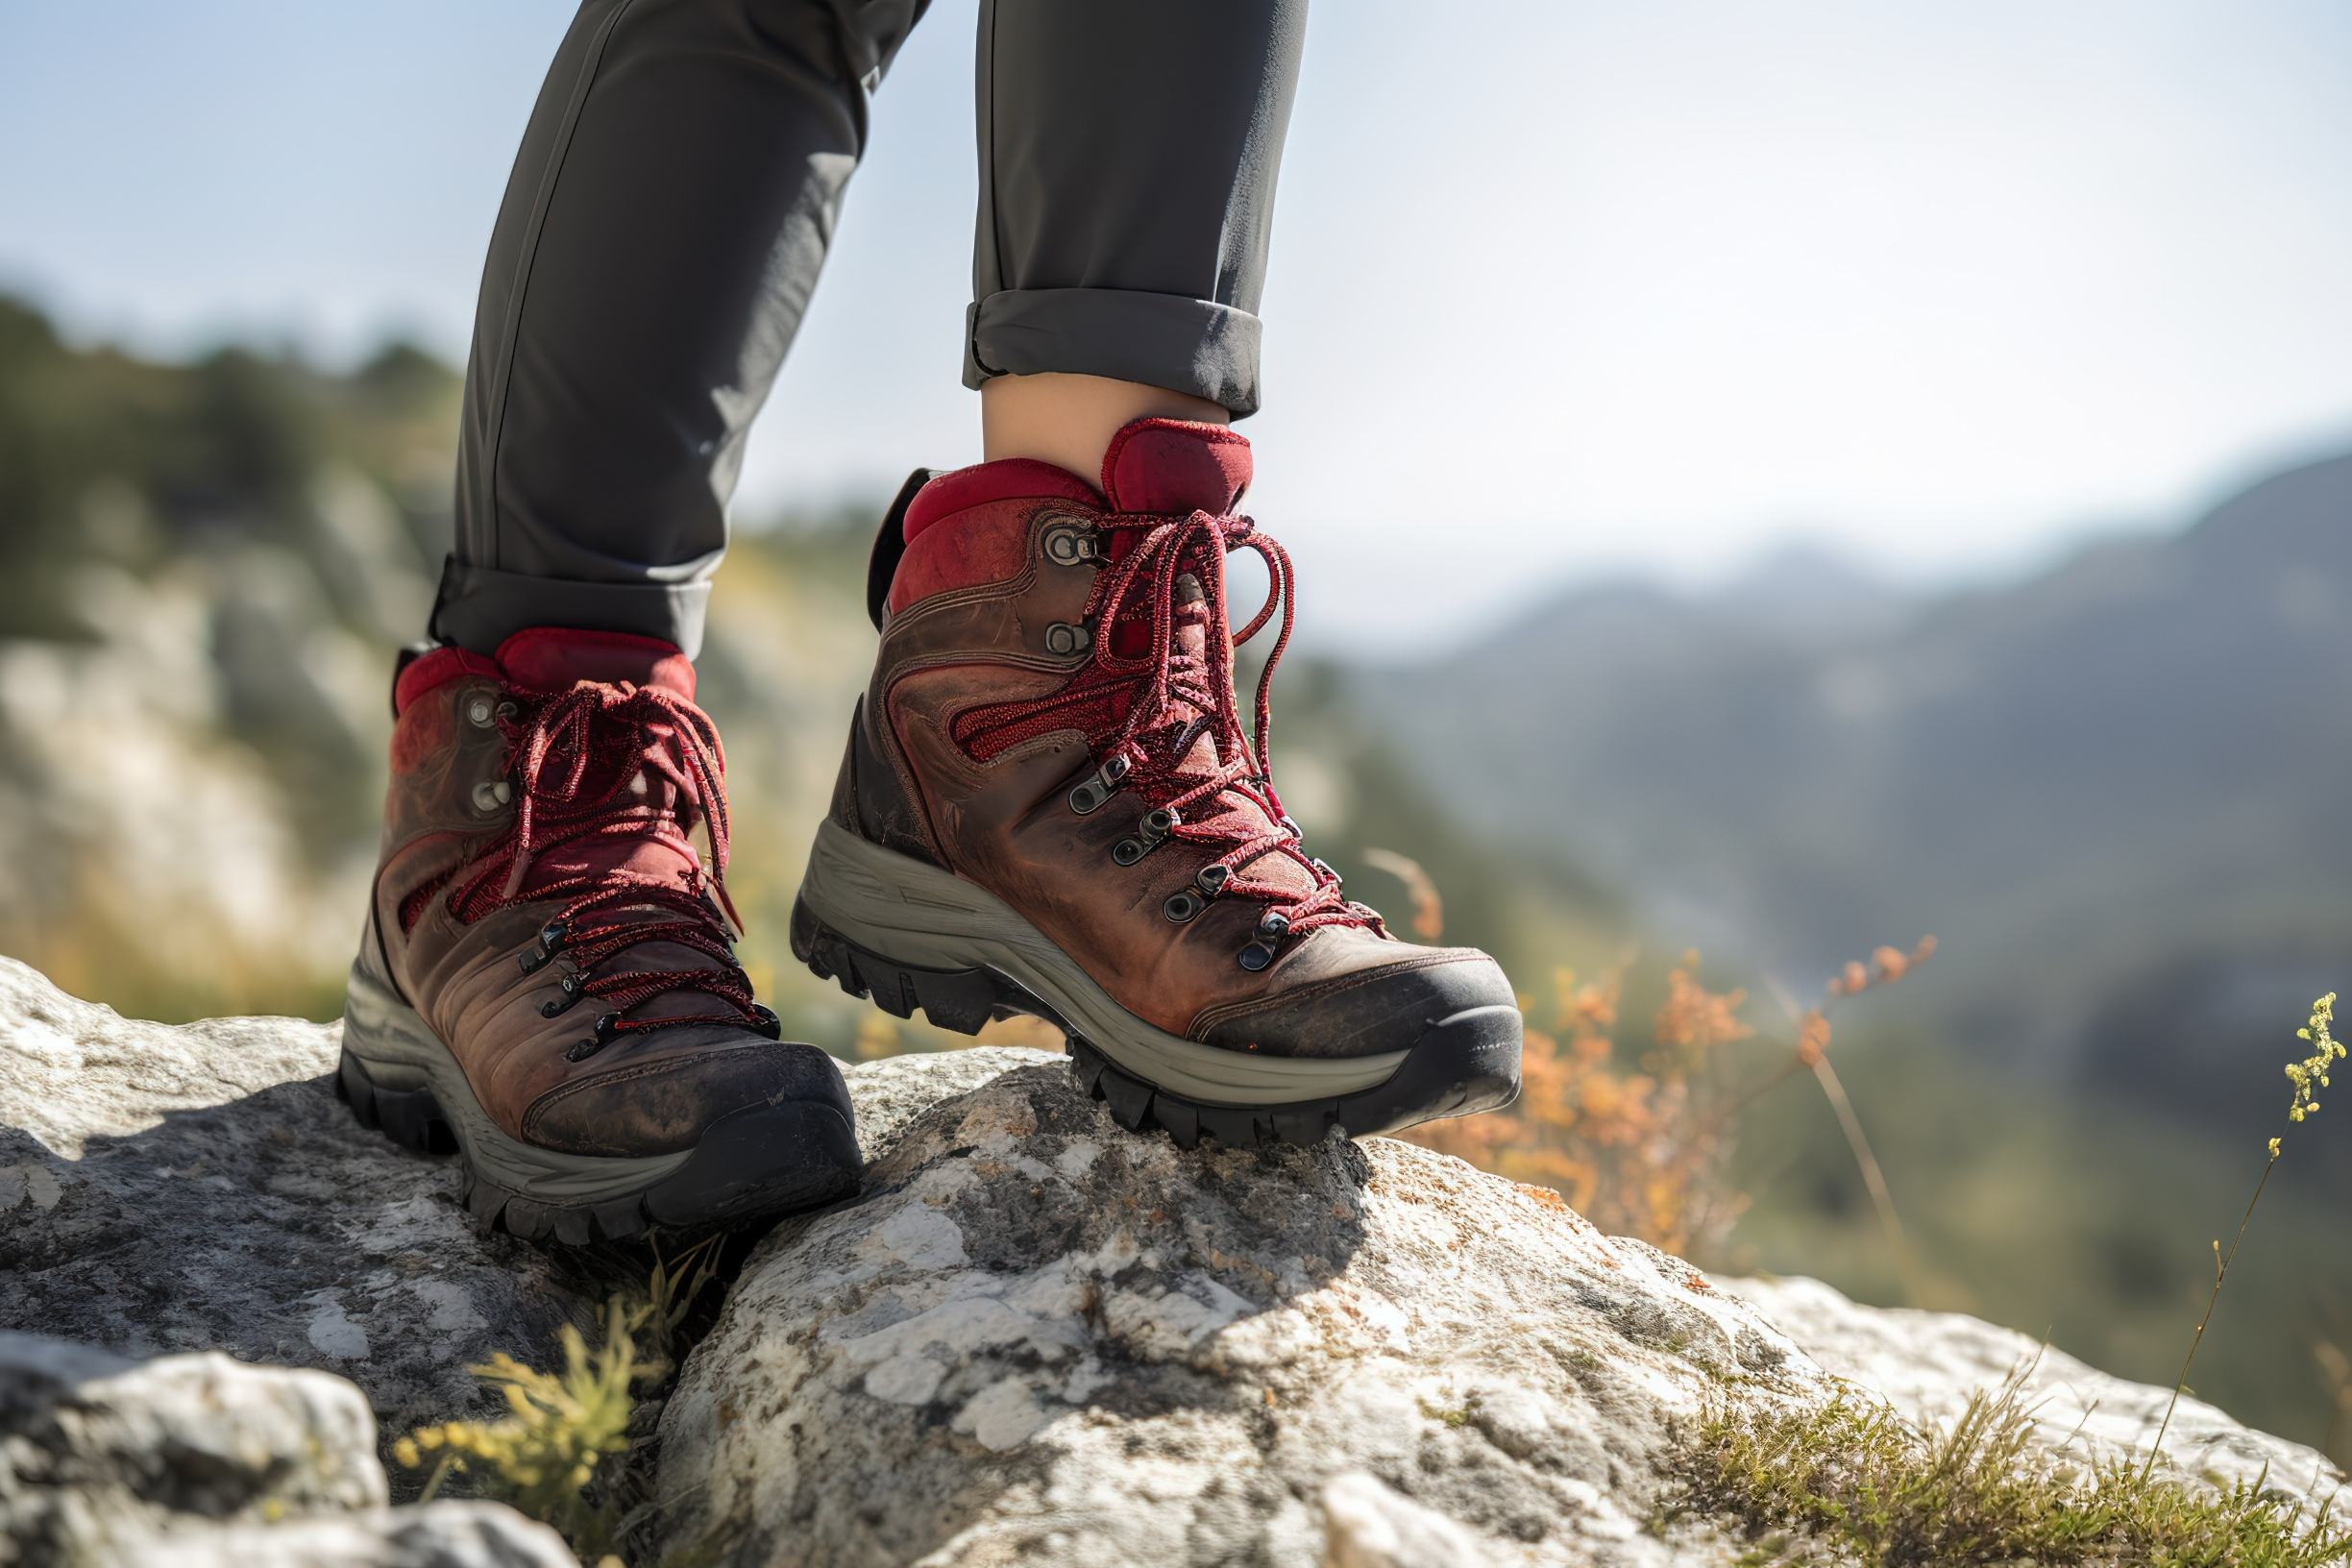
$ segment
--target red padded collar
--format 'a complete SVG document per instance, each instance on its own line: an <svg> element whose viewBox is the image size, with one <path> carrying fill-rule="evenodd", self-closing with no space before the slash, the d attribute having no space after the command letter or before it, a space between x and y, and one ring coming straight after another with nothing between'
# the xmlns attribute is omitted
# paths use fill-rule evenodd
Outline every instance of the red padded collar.
<svg viewBox="0 0 2352 1568"><path fill-rule="evenodd" d="M696 684L693 665L674 645L658 639L631 634L557 628L527 628L507 638L493 660L456 647L440 647L413 660L399 674L394 696L396 714L441 684L465 676L492 676L530 691L562 691L580 679L661 687L692 701Z"/></svg>
<svg viewBox="0 0 2352 1568"><path fill-rule="evenodd" d="M1224 426L1149 417L1130 423L1114 436L1104 457L1100 492L1059 465L1029 458L1001 459L946 473L925 484L908 506L901 531L909 545L938 522L977 506L1011 500L1058 498L1097 509L1115 511L1183 516L1199 509L1220 517L1232 512L1252 480L1253 461L1249 440Z"/></svg>

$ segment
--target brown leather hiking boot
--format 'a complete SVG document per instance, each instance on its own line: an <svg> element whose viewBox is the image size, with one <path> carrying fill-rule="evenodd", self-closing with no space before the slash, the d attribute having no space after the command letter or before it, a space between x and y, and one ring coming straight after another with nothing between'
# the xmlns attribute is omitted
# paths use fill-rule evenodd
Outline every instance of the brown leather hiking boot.
<svg viewBox="0 0 2352 1568"><path fill-rule="evenodd" d="M399 674L383 845L362 946L350 976L339 1087L363 1122L416 1149L464 1155L468 1206L481 1222L575 1244L806 1208L854 1190L861 1166L845 1086L830 1057L813 1045L781 1042L775 1015L758 1004L731 948L736 927L723 886L727 842L723 756L715 727L693 702L693 666L670 644L619 634L532 630L508 639L494 660L447 647L420 656ZM707 870L688 835L699 821L712 848Z"/></svg>
<svg viewBox="0 0 2352 1568"><path fill-rule="evenodd" d="M1229 1143L1316 1140L1334 1124L1359 1136L1507 1104L1518 1090L1521 1021L1507 978L1484 953L1400 943L1304 848L1268 775L1266 683L1289 633L1289 561L1279 546L1232 510L1251 474L1247 440L1220 427L1144 419L1122 429L1105 458L1101 493L1052 464L1013 459L910 482L877 539L869 598L883 637L874 676L857 711L830 819L821 827L792 922L794 951L814 969L901 1017L921 1006L934 1023L970 1033L1000 1010L1037 1014L1065 1028L1083 1079L1131 1129L1157 1122L1188 1147L1205 1131ZM1274 590L1239 641L1283 616L1246 736L1233 687L1223 564L1235 548L1265 557Z"/></svg>

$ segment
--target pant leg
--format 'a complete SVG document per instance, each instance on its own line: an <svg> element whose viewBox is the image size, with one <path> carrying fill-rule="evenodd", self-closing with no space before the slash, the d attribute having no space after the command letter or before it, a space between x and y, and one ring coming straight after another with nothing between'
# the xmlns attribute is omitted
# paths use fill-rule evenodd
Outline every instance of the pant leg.
<svg viewBox="0 0 2352 1568"><path fill-rule="evenodd" d="M836 224L843 191L867 140L867 98L928 0L586 0L560 49L531 116L494 232L479 299L464 395L454 542L431 623L434 636L485 653L525 626L551 625L655 635L695 652L747 431L799 324Z"/></svg>
<svg viewBox="0 0 2352 1568"><path fill-rule="evenodd" d="M1238 418L1260 406L1259 317L1278 165L1292 104L1306 23L1306 0L981 0L977 64L980 187L974 263L974 300L968 316L966 384L976 388L993 375L1073 371L1161 386L1215 401Z"/></svg>

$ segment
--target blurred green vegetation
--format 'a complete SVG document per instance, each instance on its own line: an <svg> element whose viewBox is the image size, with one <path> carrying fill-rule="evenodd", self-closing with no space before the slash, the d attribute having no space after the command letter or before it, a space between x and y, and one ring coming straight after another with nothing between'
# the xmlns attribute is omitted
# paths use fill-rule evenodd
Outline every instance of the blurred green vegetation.
<svg viewBox="0 0 2352 1568"><path fill-rule="evenodd" d="M347 374L232 348L176 366L64 344L32 308L0 300L0 945L80 993L156 1018L273 1009L331 1017L372 868L393 650L420 633L448 532L458 385L451 368L398 346ZM2168 1381L2208 1281L2207 1237L2223 1234L2260 1156L2073 1090L2010 1079L1922 1034L1900 987L1840 1013L1834 1049L1928 1275L1929 1301L2019 1328L2125 1376ZM749 924L746 967L795 1033L850 1056L965 1043L919 1020L897 1021L813 978L789 956L786 918L874 643L861 597L873 513L854 508L747 528L718 580L699 680L725 737L738 830L730 882ZM1445 937L1496 952L1540 1010L1552 1004L1558 969L1625 971L1618 1051L1632 1062L1687 932L1638 932L1624 901L1528 836L1501 844L1465 831L1382 734L1337 698L1346 673L1300 659L1277 680L1276 775L1315 849L1405 929L1414 904L1389 855L1416 862L1441 895ZM2352 1343L2352 1219L2311 1190L2290 1188L2266 1200L2198 1365L2198 1392L2246 1420L2311 1443L2325 1438L2334 1400L2314 1345ZM1816 1274L1865 1301L1899 1303L1902 1292L1847 1147L1810 1078L1797 1077L1748 1111L1730 1172L1753 1205L1708 1265ZM1751 1001L1758 1054L1787 1049L1768 1004ZM1765 990L1759 977L1710 969L1710 984ZM1009 1025L991 1036L1052 1044L1050 1032ZM1523 802L1530 815L1575 809L1550 797Z"/></svg>
<svg viewBox="0 0 2352 1568"><path fill-rule="evenodd" d="M381 756L389 723L382 678L395 646L416 633L446 542L457 380L446 365L396 344L347 375L230 347L179 366L65 344L35 309L0 298L0 944L83 992L166 1018L227 1011L333 1012L341 964L380 811Z"/></svg>

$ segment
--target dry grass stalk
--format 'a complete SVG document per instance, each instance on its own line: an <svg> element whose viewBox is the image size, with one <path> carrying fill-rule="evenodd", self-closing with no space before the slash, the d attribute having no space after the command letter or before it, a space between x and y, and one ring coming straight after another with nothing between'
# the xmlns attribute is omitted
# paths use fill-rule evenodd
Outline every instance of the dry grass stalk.
<svg viewBox="0 0 2352 1568"><path fill-rule="evenodd" d="M1395 876L1404 883L1413 904L1413 914L1409 923L1415 935L1425 942L1434 942L1442 937L1444 925L1442 899L1433 879L1417 861L1397 851L1377 847L1368 847L1360 850L1360 857L1367 865Z"/></svg>
<svg viewBox="0 0 2352 1568"><path fill-rule="evenodd" d="M1699 957L1690 951L1667 977L1667 989L1635 1068L1619 1066L1621 969L1582 982L1569 969L1555 972L1557 1011L1549 1030L1528 1030L1521 1098L1506 1111L1414 1128L1405 1138L1519 1181L1553 1188L1603 1231L1638 1237L1676 1253L1723 1238L1748 1203L1723 1177L1736 1117L1748 1105L1799 1072L1811 1072L1834 1108L1886 1232L1907 1294L1917 1300L1919 1273L1886 1183L1851 1102L1825 1056L1832 1035L1825 1009L1839 999L1900 980L1933 954L1937 943L1929 936L1909 952L1882 945L1867 963L1850 962L1826 985L1824 1006L1791 1012L1796 1032L1789 1055L1776 1070L1741 1069L1727 1048L1756 1034L1741 1017L1745 990L1711 991L1698 980Z"/></svg>
<svg viewBox="0 0 2352 1568"><path fill-rule="evenodd" d="M2315 1001L2306 1026L2297 1031L2297 1038L2312 1047L2312 1053L2301 1061L2288 1064L2284 1069L2292 1090L2287 1115L2288 1128L2302 1122L2321 1108L2314 1090L2329 1086L2332 1064L2346 1055L2346 1049L2331 1038L2332 1012L2337 996L2332 992ZM2151 1469L2159 1454L2187 1380L2228 1272L2242 1242L2250 1218L2282 1154L2283 1133L2268 1139L2266 1161L2226 1256L2216 1237L2212 1243L2216 1270L2208 1305L2197 1326L2146 1463Z"/></svg>

